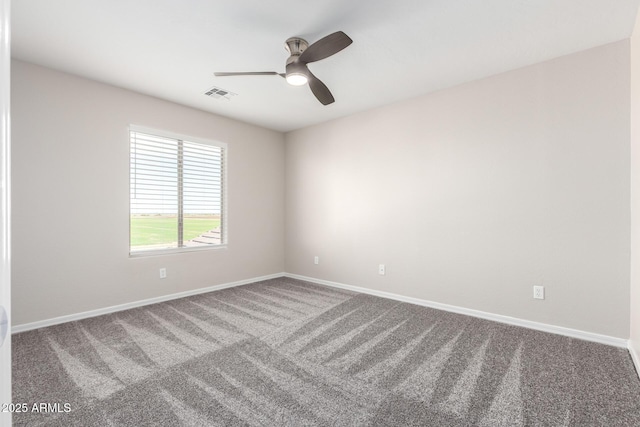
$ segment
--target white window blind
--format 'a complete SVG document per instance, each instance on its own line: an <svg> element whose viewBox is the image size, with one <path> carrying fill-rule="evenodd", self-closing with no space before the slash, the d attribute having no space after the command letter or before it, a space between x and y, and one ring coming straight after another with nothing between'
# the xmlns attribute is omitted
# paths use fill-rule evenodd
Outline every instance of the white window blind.
<svg viewBox="0 0 640 427"><path fill-rule="evenodd" d="M224 145L203 144L169 136L130 130L130 252L223 245L223 235Z"/></svg>

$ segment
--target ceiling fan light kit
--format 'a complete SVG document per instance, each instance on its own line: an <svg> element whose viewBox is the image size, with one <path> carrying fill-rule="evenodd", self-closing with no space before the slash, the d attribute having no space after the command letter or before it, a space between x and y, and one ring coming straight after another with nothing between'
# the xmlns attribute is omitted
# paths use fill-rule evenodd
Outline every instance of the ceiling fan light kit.
<svg viewBox="0 0 640 427"><path fill-rule="evenodd" d="M301 38L293 37L286 40L285 44L285 48L290 54L290 55L286 62L286 70L285 77L288 84L295 86L301 86L307 84L309 79L306 66L299 62L299 56L308 48L308 42Z"/></svg>
<svg viewBox="0 0 640 427"><path fill-rule="evenodd" d="M309 75L307 67L299 62L295 61L286 65L286 81L290 84L296 86L300 86L308 83Z"/></svg>
<svg viewBox="0 0 640 427"><path fill-rule="evenodd" d="M218 77L233 76L260 75L279 75L285 78L290 85L297 86L301 86L308 83L311 90L314 95L324 106L333 103L335 99L325 84L312 74L307 65L309 63L318 61L326 58L342 50L351 44L352 40L342 31L338 31L327 36L310 45L304 39L297 37L292 37L286 40L285 44L285 48L290 54L286 61L285 70L284 74L273 71L259 72L217 72L213 74Z"/></svg>
<svg viewBox="0 0 640 427"><path fill-rule="evenodd" d="M287 73L286 78L287 83L288 83L293 86L300 86L304 85L308 83L308 78L306 75L299 73Z"/></svg>

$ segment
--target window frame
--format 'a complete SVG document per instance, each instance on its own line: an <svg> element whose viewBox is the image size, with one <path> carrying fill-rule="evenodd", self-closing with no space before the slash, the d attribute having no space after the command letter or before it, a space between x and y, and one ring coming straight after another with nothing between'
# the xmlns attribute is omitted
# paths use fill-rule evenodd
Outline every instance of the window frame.
<svg viewBox="0 0 640 427"><path fill-rule="evenodd" d="M129 216L128 225L128 252L130 258L153 256L181 253L226 249L228 245L228 225L227 168L229 155L228 144L222 142L143 126L132 124L127 128L127 137L129 161L129 178L128 183L129 189L128 193L129 207L128 212ZM221 148L222 152L222 172L221 176L222 182L221 189L222 193L221 200L221 220L220 224L221 230L221 243L217 245L208 245L188 247L166 248L140 250L132 251L131 240L131 174L132 170L131 155L131 132L139 132L165 138L186 141L194 143L213 146Z"/></svg>

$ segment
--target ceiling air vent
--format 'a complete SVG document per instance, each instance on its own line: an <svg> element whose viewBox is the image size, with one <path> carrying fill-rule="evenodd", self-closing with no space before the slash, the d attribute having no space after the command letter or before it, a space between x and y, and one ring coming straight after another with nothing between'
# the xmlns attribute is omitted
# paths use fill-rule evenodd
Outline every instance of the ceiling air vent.
<svg viewBox="0 0 640 427"><path fill-rule="evenodd" d="M237 94L229 91L228 90L217 87L214 86L208 90L204 93L205 95L213 98L218 99L230 100L232 96L237 96Z"/></svg>

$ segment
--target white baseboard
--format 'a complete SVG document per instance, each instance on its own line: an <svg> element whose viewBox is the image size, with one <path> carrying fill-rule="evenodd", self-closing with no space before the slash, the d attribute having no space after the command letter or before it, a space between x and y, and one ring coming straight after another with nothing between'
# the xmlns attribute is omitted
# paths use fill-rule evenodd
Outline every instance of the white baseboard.
<svg viewBox="0 0 640 427"><path fill-rule="evenodd" d="M552 325L496 314L426 300L380 291L334 282L299 275L295 274L285 273L286 277L298 279L324 285L353 291L423 306L470 316L498 322L556 334L622 348L628 348L628 340L569 328ZM637 357L635 358L636 367L640 366L637 362Z"/></svg>
<svg viewBox="0 0 640 427"><path fill-rule="evenodd" d="M118 305L83 312L75 314L62 316L50 319L12 326L11 333L14 334L40 328L93 317L148 305L200 294L233 287L244 285L261 281L285 276L285 273L277 273L248 279L187 291L147 299Z"/></svg>
<svg viewBox="0 0 640 427"><path fill-rule="evenodd" d="M400 295L388 292L374 290L300 275L283 272L219 285L152 298L54 318L30 323L12 326L12 334L18 333L40 328L102 315L204 293L234 287L285 276L324 285L400 301L456 313L498 322L561 335L623 348L628 348L637 370L640 375L640 357L631 346L628 340L604 335L557 326L491 313Z"/></svg>

